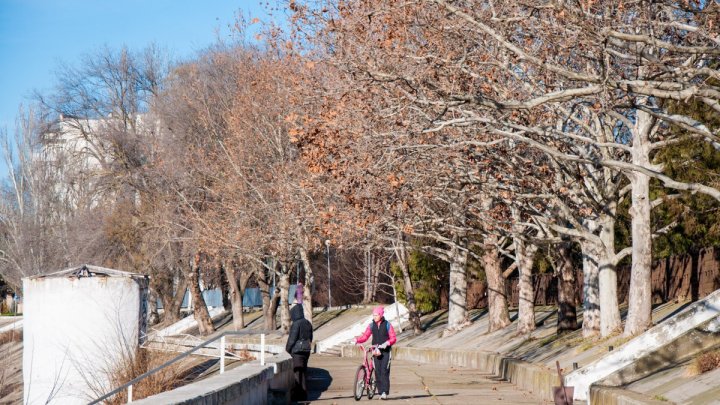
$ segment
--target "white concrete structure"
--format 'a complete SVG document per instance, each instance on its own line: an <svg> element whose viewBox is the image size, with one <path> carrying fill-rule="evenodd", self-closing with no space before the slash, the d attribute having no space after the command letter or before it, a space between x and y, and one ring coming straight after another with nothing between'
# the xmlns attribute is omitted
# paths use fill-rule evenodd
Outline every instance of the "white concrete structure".
<svg viewBox="0 0 720 405"><path fill-rule="evenodd" d="M26 405L43 404L84 404L110 390L110 375L122 361L130 358L135 352L145 331L148 280L147 276L94 266L80 266L55 273L22 279L25 303L23 364L24 400Z"/></svg>
<svg viewBox="0 0 720 405"><path fill-rule="evenodd" d="M350 341L363 333L372 320L372 316L370 314L356 323L340 332L320 341L316 342L316 351L319 353L326 351L330 348ZM385 306L384 316L386 320L390 322L396 330L398 333L401 323L409 322L409 313L406 307L399 303L396 303Z"/></svg>
<svg viewBox="0 0 720 405"><path fill-rule="evenodd" d="M709 321L716 320L720 315L720 290L717 290L703 299L694 303L677 315L645 332L614 351L609 353L602 358L565 376L565 386L574 388L574 400L589 400L589 391L591 385L618 371L676 339L687 332ZM717 323L711 321L710 328L717 328Z"/></svg>

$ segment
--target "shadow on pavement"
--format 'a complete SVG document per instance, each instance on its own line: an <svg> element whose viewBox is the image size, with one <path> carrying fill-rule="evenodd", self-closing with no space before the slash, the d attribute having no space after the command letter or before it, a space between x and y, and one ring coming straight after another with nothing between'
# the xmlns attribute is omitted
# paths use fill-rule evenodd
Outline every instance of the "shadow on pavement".
<svg viewBox="0 0 720 405"><path fill-rule="evenodd" d="M442 394L432 395L428 394L422 395L408 395L400 396L390 395L385 401L400 400L408 400L412 399L445 397L450 397L458 394L453 393L448 394ZM306 401L293 402L293 404L311 404L313 400L317 400L319 396L312 393L308 396L308 400ZM323 398L323 401L328 401L354 398L352 394L345 396L341 396L327 397ZM372 400L376 400L380 399L379 395L375 395ZM368 400L365 395L361 400Z"/></svg>
<svg viewBox="0 0 720 405"><path fill-rule="evenodd" d="M310 401L318 399L322 393L328 389L332 381L332 377L327 370L320 368L308 367L306 378L306 382L308 391L308 400Z"/></svg>
<svg viewBox="0 0 720 405"><path fill-rule="evenodd" d="M414 399L436 397L448 397L458 395L454 393L450 393L448 394L438 394L432 395L428 394L424 395L412 395L398 396L390 395L386 400L386 401L399 400L405 400Z"/></svg>
<svg viewBox="0 0 720 405"><path fill-rule="evenodd" d="M324 401L328 401L344 399L350 399L354 398L353 395L349 395L345 396L341 396L325 397L321 399ZM300 404L311 404L312 400L308 399L307 401L302 401L296 403ZM367 400L366 396L362 399ZM376 397L373 399L377 399L380 397ZM315 398L316 401L320 398Z"/></svg>

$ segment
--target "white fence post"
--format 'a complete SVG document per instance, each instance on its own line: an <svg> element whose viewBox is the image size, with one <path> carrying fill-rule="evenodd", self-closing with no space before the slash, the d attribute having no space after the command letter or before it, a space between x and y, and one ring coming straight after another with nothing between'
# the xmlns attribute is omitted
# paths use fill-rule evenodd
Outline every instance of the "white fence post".
<svg viewBox="0 0 720 405"><path fill-rule="evenodd" d="M220 374L223 374L225 370L225 350L226 340L225 342L226 337L222 335L220 345Z"/></svg>
<svg viewBox="0 0 720 405"><path fill-rule="evenodd" d="M127 402L129 403L132 402L133 388L132 384L131 386L130 384L128 387L128 392L127 396L128 398Z"/></svg>

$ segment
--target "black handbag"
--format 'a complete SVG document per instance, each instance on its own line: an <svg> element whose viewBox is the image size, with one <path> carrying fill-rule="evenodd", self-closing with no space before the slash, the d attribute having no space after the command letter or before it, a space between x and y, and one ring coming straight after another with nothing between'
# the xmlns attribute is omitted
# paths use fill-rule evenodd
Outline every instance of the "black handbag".
<svg viewBox="0 0 720 405"><path fill-rule="evenodd" d="M293 346L292 351L293 354L299 353L310 352L311 350L311 343L309 340L305 339L298 339Z"/></svg>

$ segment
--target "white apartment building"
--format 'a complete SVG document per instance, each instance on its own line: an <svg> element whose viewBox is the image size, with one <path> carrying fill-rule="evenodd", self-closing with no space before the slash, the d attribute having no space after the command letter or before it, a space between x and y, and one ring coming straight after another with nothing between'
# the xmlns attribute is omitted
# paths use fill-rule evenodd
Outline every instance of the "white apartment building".
<svg viewBox="0 0 720 405"><path fill-rule="evenodd" d="M43 147L35 157L48 164L58 194L66 199L70 207L93 206L99 203L101 199L111 197L115 191L110 184L106 184L118 154L118 144L128 137L143 134L151 135L157 127L151 128L146 126L144 116L140 116L131 123L111 117L100 119L93 119L62 117L45 133L42 142Z"/></svg>

